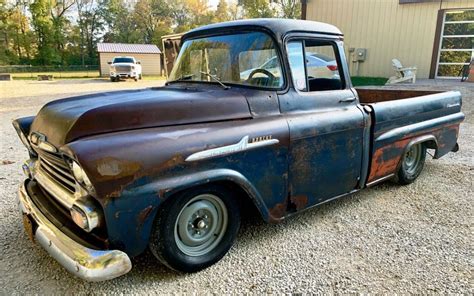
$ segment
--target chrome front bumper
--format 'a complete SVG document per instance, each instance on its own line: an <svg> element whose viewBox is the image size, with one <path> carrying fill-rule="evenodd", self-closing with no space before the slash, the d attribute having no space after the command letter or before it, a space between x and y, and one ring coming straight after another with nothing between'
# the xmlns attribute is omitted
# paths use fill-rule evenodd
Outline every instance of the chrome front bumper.
<svg viewBox="0 0 474 296"><path fill-rule="evenodd" d="M54 258L65 268L70 272L82 279L89 281L100 281L112 279L122 275L130 271L132 266L129 256L120 250L97 250L85 247L70 238L62 232L46 218L34 204L28 194L24 183L19 188L18 199L19 197L19 206L23 214L33 221L35 225L32 229L35 240Z"/></svg>

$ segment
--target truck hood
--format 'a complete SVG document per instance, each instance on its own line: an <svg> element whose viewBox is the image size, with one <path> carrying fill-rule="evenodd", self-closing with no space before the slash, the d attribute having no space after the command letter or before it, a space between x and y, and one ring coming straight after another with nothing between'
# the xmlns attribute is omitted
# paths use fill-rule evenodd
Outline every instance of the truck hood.
<svg viewBox="0 0 474 296"><path fill-rule="evenodd" d="M231 90L178 88L169 86L167 87L93 94L54 101L47 104L40 110L31 127L30 132L38 132L46 136L46 141L58 147L82 137L111 132L142 128L176 125L207 122L250 118L251 114L246 98L238 93Z"/></svg>

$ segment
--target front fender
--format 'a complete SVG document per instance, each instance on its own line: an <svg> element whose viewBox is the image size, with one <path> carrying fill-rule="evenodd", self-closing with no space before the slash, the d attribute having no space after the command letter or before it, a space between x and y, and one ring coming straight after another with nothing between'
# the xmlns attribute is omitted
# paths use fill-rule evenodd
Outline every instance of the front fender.
<svg viewBox="0 0 474 296"><path fill-rule="evenodd" d="M148 245L154 221L158 210L165 200L172 197L177 192L197 186L220 181L229 181L241 187L250 197L265 220L269 219L269 211L259 192L246 177L236 171L228 169L215 169L179 176L158 180L149 183L141 187L123 191L120 198L112 200L108 203L105 212L105 216L109 237L111 244L126 251L129 255L134 256L143 252Z"/></svg>
<svg viewBox="0 0 474 296"><path fill-rule="evenodd" d="M215 182L222 181L228 181L238 186L245 191L257 208L265 220L268 220L269 215L269 211L259 192L251 182L247 178L237 171L229 169L217 169L213 170L204 171L167 179L160 180L155 183L151 183L150 186L158 190L158 195L160 199L164 200L176 193L190 188Z"/></svg>
<svg viewBox="0 0 474 296"><path fill-rule="evenodd" d="M157 210L162 203L174 193L187 188L211 182L227 180L234 183L242 188L249 195L264 218L269 221L269 209L285 203L287 195L288 143L288 127L284 118L277 117L263 119L219 122L182 126L154 128L107 134L81 139L67 145L62 150L75 157L88 175L95 188L98 202L102 205L111 244L133 256L138 254L146 248L153 223ZM231 153L221 154L214 152L220 147L231 147ZM259 145L258 142L267 139L274 139L270 145ZM251 149L238 150L245 140L249 142L243 146ZM201 157L190 158L193 154Z"/></svg>

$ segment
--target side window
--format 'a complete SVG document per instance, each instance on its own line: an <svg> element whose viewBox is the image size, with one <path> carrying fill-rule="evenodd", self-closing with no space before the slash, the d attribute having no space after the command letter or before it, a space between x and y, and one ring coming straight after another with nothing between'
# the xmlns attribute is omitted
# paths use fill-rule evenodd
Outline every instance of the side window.
<svg viewBox="0 0 474 296"><path fill-rule="evenodd" d="M299 71L298 67L293 70L292 59L292 51L290 51L290 45L293 43L298 43L304 48L305 62L306 66L303 72L306 80L307 90L311 92L316 91L339 90L345 88L341 76L341 69L337 57L337 53L335 44L329 41L305 40L304 41L290 42L288 45L290 64L292 71L292 75L295 71ZM298 90L305 90L301 88L295 83Z"/></svg>

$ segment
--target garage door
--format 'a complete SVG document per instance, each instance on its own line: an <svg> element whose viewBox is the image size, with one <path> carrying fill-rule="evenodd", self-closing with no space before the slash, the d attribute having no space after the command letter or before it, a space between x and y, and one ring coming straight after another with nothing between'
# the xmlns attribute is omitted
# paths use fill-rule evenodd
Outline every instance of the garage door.
<svg viewBox="0 0 474 296"><path fill-rule="evenodd" d="M457 78L461 77L462 69L464 65L469 65L470 61L474 58L474 9L467 10L454 10L445 12L438 59L436 75L437 78Z"/></svg>

